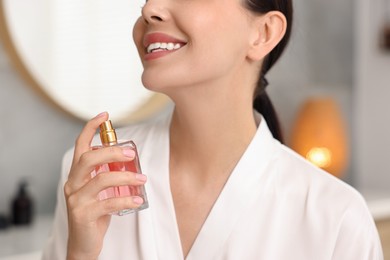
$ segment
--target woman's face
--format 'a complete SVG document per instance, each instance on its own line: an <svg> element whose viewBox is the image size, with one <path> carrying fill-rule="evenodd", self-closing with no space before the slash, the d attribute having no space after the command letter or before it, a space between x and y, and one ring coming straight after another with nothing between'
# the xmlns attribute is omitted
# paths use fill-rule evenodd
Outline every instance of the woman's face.
<svg viewBox="0 0 390 260"><path fill-rule="evenodd" d="M222 81L228 77L238 77L246 58L249 45L249 35L251 28L251 13L243 7L241 0L148 0L142 10L142 16L135 24L133 34L134 40L144 67L142 78L144 85L149 89L163 93L170 89L177 87L192 86Z"/></svg>

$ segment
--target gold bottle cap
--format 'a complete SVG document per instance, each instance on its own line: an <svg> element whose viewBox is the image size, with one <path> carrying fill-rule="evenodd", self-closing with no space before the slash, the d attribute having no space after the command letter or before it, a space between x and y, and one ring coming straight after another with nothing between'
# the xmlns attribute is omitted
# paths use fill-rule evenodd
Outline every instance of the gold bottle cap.
<svg viewBox="0 0 390 260"><path fill-rule="evenodd" d="M104 122L100 125L100 135L101 141L103 145L112 145L117 143L117 138L115 130L112 125L111 121L109 120Z"/></svg>

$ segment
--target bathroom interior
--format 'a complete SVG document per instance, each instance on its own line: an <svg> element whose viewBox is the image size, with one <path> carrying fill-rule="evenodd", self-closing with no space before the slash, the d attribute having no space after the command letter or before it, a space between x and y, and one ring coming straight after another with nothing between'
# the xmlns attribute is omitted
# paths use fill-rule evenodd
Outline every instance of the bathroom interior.
<svg viewBox="0 0 390 260"><path fill-rule="evenodd" d="M131 38L132 25L139 15L142 0L89 1L36 0L0 0L0 215L0 259L40 259L41 251L51 227L63 154L74 145L74 141L87 119L103 111L109 111L117 126L155 119L172 109L172 105L168 99L144 89L140 81L141 65ZM333 167L328 171L357 189L364 197L376 223L380 234L385 259L390 260L390 155L390 27L390 0L348 0L342 1L294 0L295 16L292 38L284 56L268 75L269 85L267 89L279 115L287 145L299 150L299 142L310 142L303 137L293 141L303 123L298 119L303 116L302 109L309 101L330 99L335 106L334 118L322 129L341 129L330 135L330 152L340 153L341 162L332 161ZM15 219L16 205L21 198L30 203L28 216ZM327 115L314 115L323 118ZM309 119L308 124L312 123L314 119Z"/></svg>

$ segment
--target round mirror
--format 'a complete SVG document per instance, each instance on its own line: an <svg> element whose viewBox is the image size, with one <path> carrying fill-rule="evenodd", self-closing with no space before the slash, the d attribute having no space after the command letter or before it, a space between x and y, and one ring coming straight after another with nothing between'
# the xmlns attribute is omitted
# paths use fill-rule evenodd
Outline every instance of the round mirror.
<svg viewBox="0 0 390 260"><path fill-rule="evenodd" d="M141 81L142 66L132 39L132 26L140 15L144 0L117 0L113 1L95 0L0 0L0 22L1 36L5 41L5 46L16 66L29 81L33 85L37 87L52 101L66 111L86 121L101 111L110 111L111 119L120 123L130 122L147 118L163 108L167 101L165 96L152 93L143 87Z"/></svg>

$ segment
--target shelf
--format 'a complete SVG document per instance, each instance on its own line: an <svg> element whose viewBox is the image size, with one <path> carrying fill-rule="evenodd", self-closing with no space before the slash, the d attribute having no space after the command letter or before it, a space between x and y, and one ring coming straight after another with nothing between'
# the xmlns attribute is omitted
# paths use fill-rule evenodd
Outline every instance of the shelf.
<svg viewBox="0 0 390 260"><path fill-rule="evenodd" d="M375 191L371 190L367 190L365 191L361 191L361 192L363 196L366 200L368 207L375 221L380 221L386 219L390 220L390 192L386 191L377 190Z"/></svg>
<svg viewBox="0 0 390 260"><path fill-rule="evenodd" d="M4 230L0 230L0 260L5 259L3 257L7 256L6 260L7 259L35 259L31 257L31 256L37 255L42 249L46 241L52 224L53 216L51 215L46 215L42 216L37 216L32 224L28 226L11 226L7 229ZM25 258L10 258L11 255L17 255L19 254L28 254Z"/></svg>

